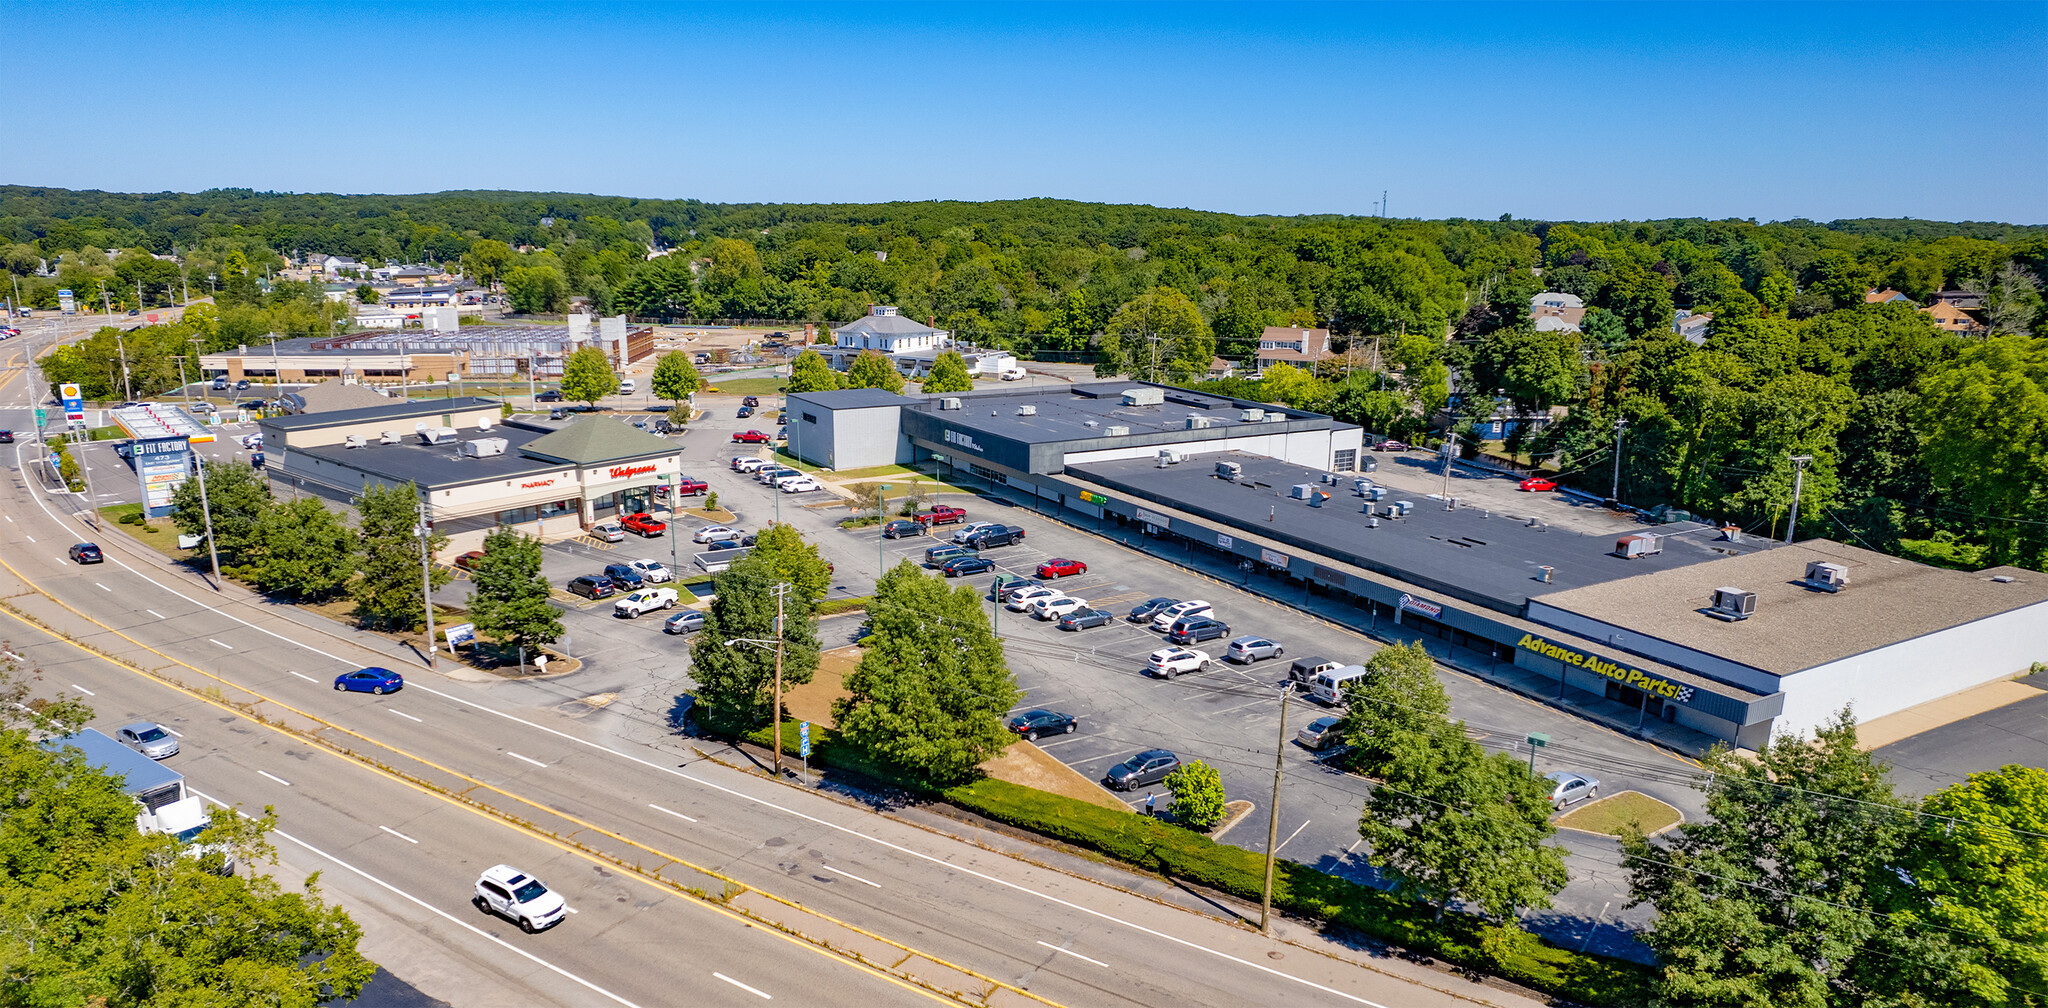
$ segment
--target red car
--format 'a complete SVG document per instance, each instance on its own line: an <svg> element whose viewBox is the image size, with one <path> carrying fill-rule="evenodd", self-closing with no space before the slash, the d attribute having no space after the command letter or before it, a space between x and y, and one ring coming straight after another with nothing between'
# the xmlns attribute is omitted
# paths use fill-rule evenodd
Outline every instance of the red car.
<svg viewBox="0 0 2048 1008"><path fill-rule="evenodd" d="M1557 484L1549 479L1531 477L1520 481L1519 490L1527 492L1549 492L1557 489Z"/></svg>
<svg viewBox="0 0 2048 1008"><path fill-rule="evenodd" d="M927 525L939 525L963 522L967 516L967 510L960 508L941 505L914 515L911 519Z"/></svg>
<svg viewBox="0 0 2048 1008"><path fill-rule="evenodd" d="M643 512L628 516L620 521L621 527L646 537L655 537L665 533L667 526L666 522L656 518L650 514Z"/></svg>
<svg viewBox="0 0 2048 1008"><path fill-rule="evenodd" d="M1062 558L1055 558L1038 565L1037 574L1040 578L1055 578L1086 573L1088 565L1079 561Z"/></svg>
<svg viewBox="0 0 2048 1008"><path fill-rule="evenodd" d="M469 551L455 558L453 562L454 567L465 570L475 570L483 560L485 554L481 551Z"/></svg>
<svg viewBox="0 0 2048 1008"><path fill-rule="evenodd" d="M693 479L686 477L678 477L675 487L675 493L685 496L703 494L708 491L708 484L703 481Z"/></svg>
<svg viewBox="0 0 2048 1008"><path fill-rule="evenodd" d="M1398 440L1388 439L1377 443L1372 447L1377 451L1385 451L1402 452L1410 450L1410 446Z"/></svg>
<svg viewBox="0 0 2048 1008"><path fill-rule="evenodd" d="M743 432L737 432L732 435L732 443L765 444L771 440L771 436L758 430L748 430Z"/></svg>

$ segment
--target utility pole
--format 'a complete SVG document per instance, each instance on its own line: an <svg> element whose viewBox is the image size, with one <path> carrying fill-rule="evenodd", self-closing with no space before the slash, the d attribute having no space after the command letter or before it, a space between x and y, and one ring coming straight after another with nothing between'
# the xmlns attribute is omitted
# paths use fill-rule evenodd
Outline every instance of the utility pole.
<svg viewBox="0 0 2048 1008"><path fill-rule="evenodd" d="M1812 456L1808 455L1792 456L1790 460L1795 466L1795 479L1794 494L1791 504L1787 533L1784 541L1788 544L1794 542L1801 493L1803 484L1803 471L1806 465L1812 461Z"/></svg>
<svg viewBox="0 0 2048 1008"><path fill-rule="evenodd" d="M132 385L130 381L129 370L125 357L125 344L120 330L116 328L117 349L119 353L125 398L132 401Z"/></svg>
<svg viewBox="0 0 2048 1008"><path fill-rule="evenodd" d="M1453 509L1452 498L1449 492L1450 488L1450 472L1452 456L1455 451L1457 434L1453 431L1448 431L1443 446L1442 480L1443 488L1441 493L1443 508L1448 511ZM1454 425L1457 418L1452 417Z"/></svg>
<svg viewBox="0 0 2048 1008"><path fill-rule="evenodd" d="M880 485L877 492L878 502L878 523L886 525L886 494L892 485L884 483ZM878 589L880 577L887 571L885 555L883 545L886 541L886 536L878 534Z"/></svg>
<svg viewBox="0 0 2048 1008"><path fill-rule="evenodd" d="M210 518L210 508L204 473L205 462L196 452L191 450L188 442L188 451L191 455L200 483L202 514L205 525L207 542L211 567L213 586L217 592L222 591L215 538Z"/></svg>
<svg viewBox="0 0 2048 1008"><path fill-rule="evenodd" d="M427 539L430 531L427 502L421 501L418 505L418 524L416 529L419 541L423 583L423 598L428 644L426 656L426 666L429 671L435 671L436 650L434 616L431 598L431 571L427 549Z"/></svg>
<svg viewBox="0 0 2048 1008"><path fill-rule="evenodd" d="M1269 827L1266 845L1264 881L1261 900L1260 929L1262 933L1269 933L1273 883L1275 868L1279 804L1287 738L1287 708L1293 680L1282 681L1279 709L1279 733L1276 752L1271 803L1269 807Z"/></svg>
<svg viewBox="0 0 2048 1008"><path fill-rule="evenodd" d="M782 677L785 646L784 623L784 612L786 595L792 586L786 583L780 583L773 589L777 602L777 613L775 624L774 715L774 769L778 781L783 777L782 724L783 705L782 698Z"/></svg>
<svg viewBox="0 0 2048 1008"><path fill-rule="evenodd" d="M1627 420L1616 420L1615 435L1613 478L1610 499L1619 502L1619 476L1621 464L1623 443L1623 434L1627 424Z"/></svg>

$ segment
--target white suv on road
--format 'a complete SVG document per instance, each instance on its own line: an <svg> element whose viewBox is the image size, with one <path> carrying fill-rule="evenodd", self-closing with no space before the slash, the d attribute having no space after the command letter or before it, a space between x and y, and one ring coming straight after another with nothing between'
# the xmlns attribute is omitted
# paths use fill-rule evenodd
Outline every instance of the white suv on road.
<svg viewBox="0 0 2048 1008"><path fill-rule="evenodd" d="M567 908L564 900L536 879L511 866L500 864L485 871L476 883L472 902L482 910L514 920L526 933L534 933L560 922L566 916Z"/></svg>

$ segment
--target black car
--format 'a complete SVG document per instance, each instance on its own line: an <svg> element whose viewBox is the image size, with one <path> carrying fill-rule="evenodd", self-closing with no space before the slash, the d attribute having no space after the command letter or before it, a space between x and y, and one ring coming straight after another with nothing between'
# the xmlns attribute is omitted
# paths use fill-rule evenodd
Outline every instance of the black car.
<svg viewBox="0 0 2048 1008"><path fill-rule="evenodd" d="M943 563L938 569L947 578L975 574L985 573L995 568L993 561L979 557L964 556L954 558Z"/></svg>
<svg viewBox="0 0 2048 1008"><path fill-rule="evenodd" d="M1106 774L1102 782L1113 789L1127 791L1135 788L1159 783L1169 774L1180 767L1181 763L1175 754L1162 748L1141 752L1114 766Z"/></svg>
<svg viewBox="0 0 2048 1008"><path fill-rule="evenodd" d="M71 560L80 564L87 564L104 563L103 553L97 545L88 542L75 544L69 548L69 556Z"/></svg>
<svg viewBox="0 0 2048 1008"><path fill-rule="evenodd" d="M15 436L11 430L0 430L0 444L10 444L15 442Z"/></svg>
<svg viewBox="0 0 2048 1008"><path fill-rule="evenodd" d="M754 412L754 407L750 406L743 406L738 409L736 414L737 418L748 418L752 416Z"/></svg>
<svg viewBox="0 0 2048 1008"><path fill-rule="evenodd" d="M595 600L609 597L617 593L617 586L607 577L600 575L578 577L569 582L566 588L570 593Z"/></svg>
<svg viewBox="0 0 2048 1008"><path fill-rule="evenodd" d="M786 426L789 422L787 413L777 415L777 424L780 426Z"/></svg>
<svg viewBox="0 0 2048 1008"><path fill-rule="evenodd" d="M1073 631L1107 625L1115 620L1114 614L1106 609L1084 608L1062 616L1056 624L1060 630Z"/></svg>
<svg viewBox="0 0 2048 1008"><path fill-rule="evenodd" d="M905 519L889 521L882 528L883 538L894 539L910 536L923 535L926 526L913 520Z"/></svg>
<svg viewBox="0 0 2048 1008"><path fill-rule="evenodd" d="M251 387L251 382L245 378L234 382L234 388L237 390L244 390Z"/></svg>
<svg viewBox="0 0 2048 1008"><path fill-rule="evenodd" d="M1127 617L1129 621L1136 623L1148 623L1161 611L1179 603L1180 600L1162 597L1155 597L1146 600L1130 610Z"/></svg>
<svg viewBox="0 0 2048 1008"><path fill-rule="evenodd" d="M993 547L1014 545L1024 540L1026 534L1024 529L1016 526L1002 525L983 529L967 539L964 544L974 549L985 549Z"/></svg>
<svg viewBox="0 0 2048 1008"><path fill-rule="evenodd" d="M1230 627L1221 621L1205 616L1189 616L1177 621L1167 634L1167 639L1174 643L1183 645L1221 638L1230 635Z"/></svg>
<svg viewBox="0 0 2048 1008"><path fill-rule="evenodd" d="M555 390L539 392L535 397L534 402L561 402L565 401L563 393Z"/></svg>
<svg viewBox="0 0 2048 1008"><path fill-rule="evenodd" d="M751 408L760 406L760 402L758 396L753 395L749 395L743 398L743 406Z"/></svg>
<svg viewBox="0 0 2048 1008"><path fill-rule="evenodd" d="M1063 734L1073 733L1077 727L1077 719L1071 715L1042 709L1034 709L1011 718L1007 726L1028 741L1034 741L1042 735Z"/></svg>
<svg viewBox="0 0 2048 1008"><path fill-rule="evenodd" d="M644 586L644 579L642 575L627 564L620 563L607 565L603 572L604 576L616 585L625 590L636 590Z"/></svg>

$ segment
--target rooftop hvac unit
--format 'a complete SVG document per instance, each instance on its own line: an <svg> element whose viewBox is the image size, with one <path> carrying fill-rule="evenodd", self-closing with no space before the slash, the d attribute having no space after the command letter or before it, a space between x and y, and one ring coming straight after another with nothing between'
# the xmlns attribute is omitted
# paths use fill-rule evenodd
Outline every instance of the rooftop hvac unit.
<svg viewBox="0 0 2048 1008"><path fill-rule="evenodd" d="M1314 485L1305 483L1291 486L1290 495L1293 499L1299 499L1304 500L1309 499L1315 491Z"/></svg>
<svg viewBox="0 0 2048 1008"><path fill-rule="evenodd" d="M1370 479L1359 478L1353 480L1354 490L1362 497L1368 495L1371 490L1375 487L1375 483Z"/></svg>
<svg viewBox="0 0 2048 1008"><path fill-rule="evenodd" d="M380 443L388 445L399 443L402 439L399 432L387 430L380 433Z"/></svg>
<svg viewBox="0 0 2048 1008"><path fill-rule="evenodd" d="M481 458L502 455L508 446L508 440L504 438L481 438L461 443L461 453L464 457Z"/></svg>
<svg viewBox="0 0 2048 1008"><path fill-rule="evenodd" d="M353 434L349 434L344 437L342 443L343 447L347 449L355 449L365 447L365 441L361 435Z"/></svg>
<svg viewBox="0 0 2048 1008"><path fill-rule="evenodd" d="M956 397L945 397L940 399L939 404L939 409L944 410L958 410L962 409L962 404L960 399Z"/></svg>
<svg viewBox="0 0 2048 1008"><path fill-rule="evenodd" d="M1162 465L1178 464L1185 460L1184 452L1174 449L1161 449L1158 453L1158 459Z"/></svg>
<svg viewBox="0 0 2048 1008"><path fill-rule="evenodd" d="M1754 592L1728 587L1715 589L1712 606L1707 610L1707 615L1729 622L1741 621L1750 617L1755 612L1756 596Z"/></svg>
<svg viewBox="0 0 2048 1008"><path fill-rule="evenodd" d="M1164 400L1164 390L1157 388L1142 387L1126 389L1122 394L1122 404L1128 406L1161 405Z"/></svg>
<svg viewBox="0 0 2048 1008"><path fill-rule="evenodd" d="M1364 495L1368 501L1378 501L1383 500L1386 496L1387 492L1386 488L1375 485L1364 491Z"/></svg>
<svg viewBox="0 0 2048 1008"><path fill-rule="evenodd" d="M1844 565L1826 562L1811 561L1807 564L1805 579L1808 586L1832 593L1841 591L1849 582L1847 569Z"/></svg>
<svg viewBox="0 0 2048 1008"><path fill-rule="evenodd" d="M1124 425L1109 425L1104 428L1103 433L1107 436L1128 436L1131 432L1129 427Z"/></svg>
<svg viewBox="0 0 2048 1008"><path fill-rule="evenodd" d="M1215 464L1215 475L1234 482L1242 476L1242 463L1231 461L1220 461Z"/></svg>
<svg viewBox="0 0 2048 1008"><path fill-rule="evenodd" d="M1261 422L1267 413L1261 408L1246 408L1240 411L1240 420L1244 422Z"/></svg>
<svg viewBox="0 0 2048 1008"><path fill-rule="evenodd" d="M1037 414L1037 410L1036 405L1028 404L1016 407L1016 415L1021 416L1032 416Z"/></svg>
<svg viewBox="0 0 2048 1008"><path fill-rule="evenodd" d="M421 436L426 444L437 444L456 440L459 436L459 431L452 427L430 427L421 431Z"/></svg>
<svg viewBox="0 0 2048 1008"><path fill-rule="evenodd" d="M1376 472L1378 467L1378 462L1376 458L1369 457L1359 461L1358 466L1358 471L1370 473Z"/></svg>
<svg viewBox="0 0 2048 1008"><path fill-rule="evenodd" d="M1204 416L1190 416L1185 419L1185 429L1203 429L1211 427L1213 422L1211 418Z"/></svg>
<svg viewBox="0 0 2048 1008"><path fill-rule="evenodd" d="M1099 427L1100 425L1099 421L1092 418L1081 421L1083 426L1092 429Z"/></svg>
<svg viewBox="0 0 2048 1008"><path fill-rule="evenodd" d="M1633 534L1619 538L1613 551L1613 555L1628 559L1633 559L1655 555L1661 552L1661 544L1660 537L1649 534Z"/></svg>
<svg viewBox="0 0 2048 1008"><path fill-rule="evenodd" d="M1277 423L1286 421L1288 418L1284 413L1274 412L1269 412L1264 415L1261 422L1268 423Z"/></svg>
<svg viewBox="0 0 2048 1008"><path fill-rule="evenodd" d="M1412 514L1415 506L1413 501L1404 500L1393 502L1390 506L1396 513L1398 517L1406 517Z"/></svg>
<svg viewBox="0 0 2048 1008"><path fill-rule="evenodd" d="M1320 508L1331 496L1328 492L1319 490L1312 491L1308 502L1309 506Z"/></svg>

